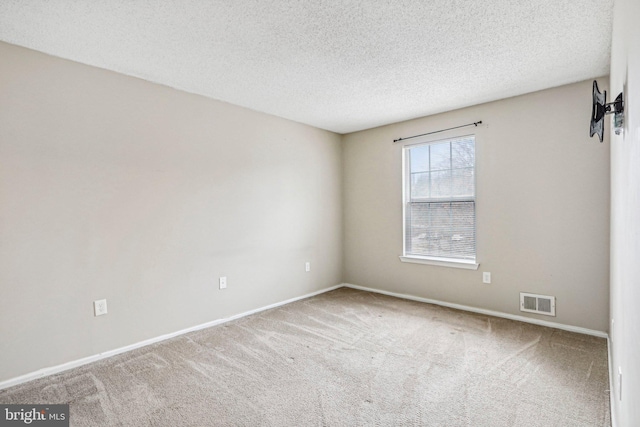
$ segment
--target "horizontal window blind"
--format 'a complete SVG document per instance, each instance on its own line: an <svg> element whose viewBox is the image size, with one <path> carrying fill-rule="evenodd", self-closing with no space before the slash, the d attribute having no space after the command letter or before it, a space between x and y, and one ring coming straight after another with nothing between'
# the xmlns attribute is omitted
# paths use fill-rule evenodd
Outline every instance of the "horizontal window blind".
<svg viewBox="0 0 640 427"><path fill-rule="evenodd" d="M466 260L475 260L476 255L475 174L475 136L468 136L434 143L411 146L405 148L405 255Z"/></svg>

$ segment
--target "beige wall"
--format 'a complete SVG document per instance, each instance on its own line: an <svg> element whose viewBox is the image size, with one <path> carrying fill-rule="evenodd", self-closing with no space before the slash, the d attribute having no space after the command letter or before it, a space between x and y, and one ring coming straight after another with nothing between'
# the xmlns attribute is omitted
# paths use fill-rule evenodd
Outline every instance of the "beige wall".
<svg viewBox="0 0 640 427"><path fill-rule="evenodd" d="M0 362L0 381L281 301L340 283L342 270L341 148L339 135L132 78L0 43ZM93 317L92 300L107 298L109 315ZM218 291L218 276L228 276L228 290ZM305 273L304 262L310 260L313 271Z"/></svg>
<svg viewBox="0 0 640 427"><path fill-rule="evenodd" d="M611 132L611 283L611 321L610 339L612 376L614 381L612 401L612 413L617 422L617 427L640 426L640 327L640 311L638 307L640 300L640 27L637 22L640 15L640 3L636 0L616 0L614 8L614 22L611 73L611 90L609 94L609 102L624 90L625 114L626 123L623 134L618 136ZM623 380L619 382L619 369L622 370Z"/></svg>
<svg viewBox="0 0 640 427"><path fill-rule="evenodd" d="M344 192L344 281L353 284L510 314L521 315L601 331L607 331L609 262L609 144L589 138L588 125L591 109L591 80L442 114L350 134L343 138ZM478 121L484 121L479 128L466 128L408 141L412 143L474 133L476 137L477 175L477 258L481 268L475 271L435 266L402 263L398 257L402 252L401 144L392 144L394 139ZM557 296L557 318L519 312L519 295L521 291ZM482 271L492 272L492 285L482 284ZM601 87L606 87L606 78L600 78Z"/></svg>

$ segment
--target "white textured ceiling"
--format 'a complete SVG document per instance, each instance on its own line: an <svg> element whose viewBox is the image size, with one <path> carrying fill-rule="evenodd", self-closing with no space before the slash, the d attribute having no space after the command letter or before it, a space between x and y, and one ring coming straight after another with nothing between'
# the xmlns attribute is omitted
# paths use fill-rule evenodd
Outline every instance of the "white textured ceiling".
<svg viewBox="0 0 640 427"><path fill-rule="evenodd" d="M608 74L611 36L611 13L613 0L311 0L307 1L267 0L1 0L0 5L0 40L46 53L133 76L340 133L346 133L565 84Z"/></svg>

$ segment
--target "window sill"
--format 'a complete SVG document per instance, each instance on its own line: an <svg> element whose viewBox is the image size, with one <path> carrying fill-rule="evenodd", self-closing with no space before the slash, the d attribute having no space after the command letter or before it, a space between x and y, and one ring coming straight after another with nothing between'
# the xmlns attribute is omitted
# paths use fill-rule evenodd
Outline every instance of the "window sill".
<svg viewBox="0 0 640 427"><path fill-rule="evenodd" d="M401 256L399 257L402 262L423 264L440 266L447 267L464 269L477 270L480 265L474 261L470 261L446 258L432 258L428 257L408 256Z"/></svg>

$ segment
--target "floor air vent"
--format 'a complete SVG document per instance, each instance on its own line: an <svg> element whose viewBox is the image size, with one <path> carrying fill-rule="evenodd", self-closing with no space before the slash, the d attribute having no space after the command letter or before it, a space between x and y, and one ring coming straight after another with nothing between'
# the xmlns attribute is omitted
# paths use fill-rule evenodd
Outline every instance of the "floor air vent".
<svg viewBox="0 0 640 427"><path fill-rule="evenodd" d="M549 296L526 293L520 293L520 311L540 314L552 316L555 316L555 297Z"/></svg>

